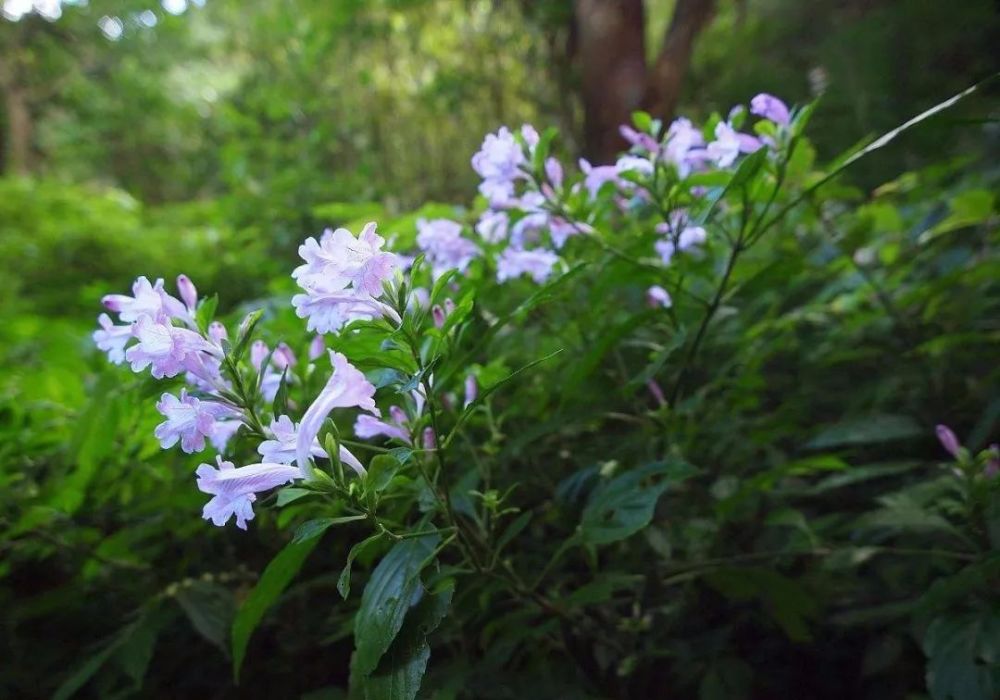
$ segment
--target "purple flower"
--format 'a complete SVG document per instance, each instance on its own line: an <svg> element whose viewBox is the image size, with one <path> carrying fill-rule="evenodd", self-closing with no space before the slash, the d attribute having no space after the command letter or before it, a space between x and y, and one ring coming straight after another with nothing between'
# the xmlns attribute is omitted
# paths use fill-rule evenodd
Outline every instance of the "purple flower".
<svg viewBox="0 0 1000 700"><path fill-rule="evenodd" d="M506 248L497 259L497 281L501 283L527 273L538 284L545 282L551 274L553 267L559 260L558 256L553 252L543 249L526 250L513 248Z"/></svg>
<svg viewBox="0 0 1000 700"><path fill-rule="evenodd" d="M780 126L787 126L790 119L790 113L788 108L784 102L775 96L765 93L760 93L751 100L750 107L751 113L762 117L771 121Z"/></svg>
<svg viewBox="0 0 1000 700"><path fill-rule="evenodd" d="M658 383L655 380L651 379L647 383L647 387L659 406L662 407L667 405L667 401L664 392Z"/></svg>
<svg viewBox="0 0 1000 700"><path fill-rule="evenodd" d="M125 359L125 346L133 337L131 325L115 325L107 314L102 313L98 318L101 329L94 331L92 337L98 348L107 353L109 361L115 364L121 364Z"/></svg>
<svg viewBox="0 0 1000 700"><path fill-rule="evenodd" d="M446 315L443 308L440 305L434 304L431 310L431 314L433 321L435 327L439 329L443 327L446 319Z"/></svg>
<svg viewBox="0 0 1000 700"><path fill-rule="evenodd" d="M476 233L488 243L497 243L505 239L508 234L509 218L507 213L502 211L488 210L483 213L475 227Z"/></svg>
<svg viewBox="0 0 1000 700"><path fill-rule="evenodd" d="M546 159L544 166L546 177L553 187L558 188L562 186L564 174L562 166L558 160L552 156Z"/></svg>
<svg viewBox="0 0 1000 700"><path fill-rule="evenodd" d="M308 350L308 357L310 361L314 361L323 355L326 349L324 340L322 335L315 335L310 344Z"/></svg>
<svg viewBox="0 0 1000 700"><path fill-rule="evenodd" d="M620 125L619 132L624 139L632 146L650 153L655 152L658 147L656 140L648 134L640 132L628 125Z"/></svg>
<svg viewBox="0 0 1000 700"><path fill-rule="evenodd" d="M343 326L352 321L362 319L370 319L381 314L385 309L371 300L360 298L350 293L326 292L314 288L303 294L293 295L292 303L298 317L307 319L307 330L322 334L339 331Z"/></svg>
<svg viewBox="0 0 1000 700"><path fill-rule="evenodd" d="M133 325L133 333L139 342L126 350L125 357L131 364L133 371L139 372L152 364L152 376L156 378L172 377L187 369L186 360L192 355L203 352L215 355L220 352L216 347L194 332L186 329L172 326L165 322L155 322L148 316L143 316Z"/></svg>
<svg viewBox="0 0 1000 700"><path fill-rule="evenodd" d="M397 265L396 255L381 250L384 240L376 232L376 223L369 222L356 239L348 229L339 228L334 231L326 230L318 242L310 236L298 250L305 263L294 270L292 276L304 288L318 287L323 291L330 292L351 288L356 294L377 297L381 295L383 282L391 278Z"/></svg>
<svg viewBox="0 0 1000 700"><path fill-rule="evenodd" d="M357 417L354 430L356 436L363 439L369 439L380 435L397 439L409 445L412 441L408 424L409 422L403 410L397 406L391 406L390 411L390 421L383 421L368 414L361 414Z"/></svg>
<svg viewBox="0 0 1000 700"><path fill-rule="evenodd" d="M186 275L180 274L176 280L179 293L189 313L194 313L196 309L198 300L198 296L196 288L192 281Z"/></svg>
<svg viewBox="0 0 1000 700"><path fill-rule="evenodd" d="M445 219L424 220L420 218L417 222L417 244L426 255L432 267L433 276L438 277L451 269L456 269L463 273L472 260L480 254L478 247L472 242L461 237L462 226L457 222Z"/></svg>
<svg viewBox="0 0 1000 700"><path fill-rule="evenodd" d="M436 449L436 439L434 431L432 427L428 426L423 430L422 441L423 449L428 450L432 450Z"/></svg>
<svg viewBox="0 0 1000 700"><path fill-rule="evenodd" d="M738 133L726 122L720 122L715 129L716 140L708 144L706 151L708 158L714 162L718 167L725 168L733 164L740 153L750 153L759 149L762 145L759 140L746 134Z"/></svg>
<svg viewBox="0 0 1000 700"><path fill-rule="evenodd" d="M948 427L942 424L936 425L936 433L939 440L945 450L955 458L959 458L962 447L955 433Z"/></svg>
<svg viewBox="0 0 1000 700"><path fill-rule="evenodd" d="M510 198L514 192L514 181L522 177L521 166L527 162L521 145L507 127L501 127L496 134L487 134L480 149L472 158L471 163L474 170L484 180L480 186L480 192L489 199L491 203L500 203ZM534 133L533 141L537 144L537 133L531 132L525 133L526 126L522 130L525 141L529 141L529 136Z"/></svg>
<svg viewBox="0 0 1000 700"><path fill-rule="evenodd" d="M179 398L165 392L156 406L157 410L167 419L156 427L154 434L163 449L168 449L179 441L184 452L189 453L200 452L205 448L205 438L212 438L218 419L225 417L237 417L237 412L223 404L207 401L202 401L187 394L186 390L182 389Z"/></svg>
<svg viewBox="0 0 1000 700"><path fill-rule="evenodd" d="M1000 472L1000 447L996 444L991 444L989 448L989 456L984 471L984 475L988 478L996 477Z"/></svg>
<svg viewBox="0 0 1000 700"><path fill-rule="evenodd" d="M208 464L202 463L196 470L198 490L213 496L203 509L203 518L211 521L217 526L223 526L235 515L237 527L246 530L246 522L254 518L252 504L256 499L256 494L295 480L302 477L297 469L289 465L262 463L235 468L232 462L224 461L221 457L217 457L218 469Z"/></svg>
<svg viewBox="0 0 1000 700"><path fill-rule="evenodd" d="M654 243L654 248L665 265L669 265L676 250L675 244L669 240L661 240Z"/></svg>
<svg viewBox="0 0 1000 700"><path fill-rule="evenodd" d="M220 420L215 422L212 433L208 438L218 453L224 453L229 442L235 435L239 428L243 423L239 420Z"/></svg>
<svg viewBox="0 0 1000 700"><path fill-rule="evenodd" d="M580 159L579 164L580 170L585 175L584 184L591 198L595 198L603 185L608 182L617 182L618 178L618 168L614 165L593 166L585 159Z"/></svg>
<svg viewBox="0 0 1000 700"><path fill-rule="evenodd" d="M626 154L618 158L615 165L616 173L619 175L629 172L636 172L645 175L652 175L654 170L653 162L649 158L635 155L630 155Z"/></svg>
<svg viewBox="0 0 1000 700"><path fill-rule="evenodd" d="M210 340L221 347L222 340L228 339L228 332L224 325L217 321L214 321L208 325L208 336Z"/></svg>
<svg viewBox="0 0 1000 700"><path fill-rule="evenodd" d="M699 226L688 226L683 229L678 237L678 241L677 246L679 250L684 251L703 244L707 236L705 229Z"/></svg>
<svg viewBox="0 0 1000 700"><path fill-rule="evenodd" d="M676 166L681 177L686 177L694 166L699 163L700 157L696 155L695 149L705 144L701 133L687 118L678 118L673 122L668 130L666 143L664 147L664 157Z"/></svg>
<svg viewBox="0 0 1000 700"><path fill-rule="evenodd" d="M375 388L358 369L349 363L344 355L331 351L330 356L334 371L324 387L302 418L296 442L296 461L303 477L307 478L311 476L309 464L310 448L318 436L323 422L333 409L340 408L359 407L373 413L375 409L374 395ZM359 474L364 474L363 468L354 467Z"/></svg>
<svg viewBox="0 0 1000 700"><path fill-rule="evenodd" d="M352 320L388 315L398 322L398 318L390 308L374 299L382 293L383 283L391 278L398 263L397 256L380 250L384 240L375 233L375 222L366 225L357 239L345 228L325 232L319 241L310 237L298 250L305 263L293 271L292 276L306 293L293 296L292 303L299 318L308 318L307 329L321 333L336 331Z"/></svg>
<svg viewBox="0 0 1000 700"><path fill-rule="evenodd" d="M651 307L657 307L668 308L672 306L672 300L670 295L662 286L654 285L647 290L647 301Z"/></svg>
<svg viewBox="0 0 1000 700"><path fill-rule="evenodd" d="M270 428L272 438L264 441L258 447L258 452L265 462L288 464L295 463L298 432L298 428L289 417L283 415L272 421ZM363 467L357 458L341 444L338 448L340 460L349 465L359 473L364 471ZM317 438L313 440L310 453L313 457L328 458L327 452L321 447Z"/></svg>
<svg viewBox="0 0 1000 700"><path fill-rule="evenodd" d="M467 408L471 404L475 401L478 395L478 385L476 377L474 374L468 374L466 378L464 384L465 397L463 407Z"/></svg>
<svg viewBox="0 0 1000 700"><path fill-rule="evenodd" d="M549 221L549 227L551 239L553 244L557 249L561 249L569 237L585 232L590 233L594 229L586 224L578 224L570 222L560 217L551 217Z"/></svg>
<svg viewBox="0 0 1000 700"><path fill-rule="evenodd" d="M166 316L182 317L186 316L186 309L180 301L166 293L163 288L163 279L158 279L152 285L146 277L140 276L133 285L133 296L113 294L104 296L101 301L108 310L119 313L120 320L124 322L133 322L144 316L155 318Z"/></svg>

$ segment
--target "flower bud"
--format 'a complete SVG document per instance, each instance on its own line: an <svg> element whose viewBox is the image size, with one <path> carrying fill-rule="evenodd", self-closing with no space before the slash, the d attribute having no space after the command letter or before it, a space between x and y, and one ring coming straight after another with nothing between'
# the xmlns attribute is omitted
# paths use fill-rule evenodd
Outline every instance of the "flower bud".
<svg viewBox="0 0 1000 700"><path fill-rule="evenodd" d="M296 357L290 347L285 343L281 341L277 346L272 356L273 362L276 369L280 370L296 365Z"/></svg>
<svg viewBox="0 0 1000 700"><path fill-rule="evenodd" d="M444 302L444 308L446 315L451 315L455 309L455 305L454 301L450 298L446 298Z"/></svg>
<svg viewBox="0 0 1000 700"><path fill-rule="evenodd" d="M211 340L217 344L221 345L221 341L228 338L228 332L224 325L217 321L213 321L208 328L208 335Z"/></svg>
<svg viewBox="0 0 1000 700"><path fill-rule="evenodd" d="M324 340L322 335L316 335L310 343L308 351L308 357L310 361L313 361L324 355L326 349Z"/></svg>
<svg viewBox="0 0 1000 700"><path fill-rule="evenodd" d="M942 424L936 425L936 433L938 438L944 449L954 457L958 458L961 450L961 446L954 432L949 428Z"/></svg>
<svg viewBox="0 0 1000 700"><path fill-rule="evenodd" d="M467 407L476 400L478 393L478 384L475 375L470 374L466 377L464 386L465 390L465 394L464 407Z"/></svg>
<svg viewBox="0 0 1000 700"><path fill-rule="evenodd" d="M269 352L269 348L265 342L261 340L255 340L251 346L250 357L251 363L257 370L261 369L261 365L267 357Z"/></svg>
<svg viewBox="0 0 1000 700"><path fill-rule="evenodd" d="M405 425L408 421L405 411L401 407L394 405L389 408L389 413L392 420L398 425Z"/></svg>
<svg viewBox="0 0 1000 700"><path fill-rule="evenodd" d="M436 328L442 328L445 322L446 316L445 312L440 305L435 304L431 310L433 321Z"/></svg>
<svg viewBox="0 0 1000 700"><path fill-rule="evenodd" d="M647 383L647 387L659 406L662 407L667 405L667 401L662 389L655 380L650 379Z"/></svg>
<svg viewBox="0 0 1000 700"><path fill-rule="evenodd" d="M552 185L557 188L561 188L563 181L563 170L559 161L553 157L548 157L545 162L545 173L547 178Z"/></svg>
<svg viewBox="0 0 1000 700"><path fill-rule="evenodd" d="M422 440L424 450L432 450L436 448L436 440L434 431L432 427L426 427L423 432Z"/></svg>
<svg viewBox="0 0 1000 700"><path fill-rule="evenodd" d="M186 275L182 274L177 277L177 285L180 296L187 307L189 311L193 312L197 306L198 298L196 287Z"/></svg>
<svg viewBox="0 0 1000 700"><path fill-rule="evenodd" d="M653 308L661 307L668 308L672 306L672 300L670 294L663 288L657 285L649 287L646 295L648 305Z"/></svg>

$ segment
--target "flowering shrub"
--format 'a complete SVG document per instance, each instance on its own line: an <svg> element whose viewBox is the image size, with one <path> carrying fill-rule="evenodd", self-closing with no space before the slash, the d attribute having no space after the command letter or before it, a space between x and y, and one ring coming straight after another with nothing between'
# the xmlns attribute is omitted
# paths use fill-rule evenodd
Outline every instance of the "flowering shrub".
<svg viewBox="0 0 1000 700"><path fill-rule="evenodd" d="M566 164L555 154L555 133L526 127L489 134L472 160L485 206L472 217L418 221L415 251L388 246L373 221L357 233L339 227L301 244L291 305L302 326L297 333L265 345L269 313L254 310L235 328L216 318L215 298L201 298L191 280L181 274L172 295L162 280L137 279L130 295L106 295L94 341L111 362L185 386L161 394L155 435L164 449L217 453L197 466L195 485L207 498L201 515L215 526L245 528L263 511L281 509L280 522L296 524L294 537L263 574L232 626L232 659L239 674L252 630L327 531L336 527L353 538L335 587L349 600L356 563L378 554L354 615L351 685L366 698L416 698L431 655L429 638L454 608L461 610L460 626L483 626L481 672L486 678L514 664L560 693L571 668L594 693L648 698L661 651L695 658L703 698L729 675L748 675L748 664L717 653L726 643L654 626L679 620L669 589L696 581L739 607L755 601L790 640L805 641L819 613L809 594L810 573L794 579L778 566L816 558L839 572L877 556L941 556L976 565L997 546L998 448L968 451L946 427L937 434L958 465L916 494L891 495L850 534L830 528L822 542L796 499L810 497L800 480L847 467L835 454L799 458L756 473L748 466L715 473L740 440L755 440L752 423L707 436L698 429L728 402L768 403L749 392L764 363L782 361L777 345L755 354L755 344L821 312L819 305L783 327L770 314L806 287L784 289L772 276L776 259L813 241L790 233L798 222L829 221L817 191L848 163L882 145L878 141L823 175L812 170L812 151L803 136L813 106L791 109L773 95L762 95L698 127L683 117L666 126L640 112L621 132L631 147L612 165ZM923 429L895 415L817 435L811 450L919 435ZM934 670L969 619L938 615L923 638L934 697L948 698L953 682ZM965 543L943 552L886 543L907 512ZM641 531L655 561L603 573L602 562ZM511 658L515 648L530 638L567 659L547 673L533 660ZM716 543L740 537L739 524L761 520L762 531L727 557L711 558ZM968 642L971 658L990 653L985 633ZM868 274L861 245L849 256L862 278ZM986 690L997 682L995 667L974 681ZM673 682L691 686L690 672L680 668ZM693 640L690 653L674 647L687 635ZM452 678L473 682L452 663ZM839 476L864 481L863 469ZM612 610L617 627L603 631ZM984 625L1000 625L995 610ZM780 226L786 240L769 239Z"/></svg>

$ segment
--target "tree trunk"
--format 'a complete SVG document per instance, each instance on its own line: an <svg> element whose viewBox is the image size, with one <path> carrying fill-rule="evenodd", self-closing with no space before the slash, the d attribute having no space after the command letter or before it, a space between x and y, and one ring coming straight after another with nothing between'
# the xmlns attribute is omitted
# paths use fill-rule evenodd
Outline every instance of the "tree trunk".
<svg viewBox="0 0 1000 700"><path fill-rule="evenodd" d="M644 17L642 0L574 0L577 46L584 112L584 149L587 157L598 163L608 163L626 145L619 133L619 126L630 121L631 112L641 107L646 88L646 69L644 39Z"/></svg>
<svg viewBox="0 0 1000 700"><path fill-rule="evenodd" d="M693 51L695 40L714 14L716 0L678 0L661 48L656 60L650 71L643 106L653 116L668 120L673 117Z"/></svg>
<svg viewBox="0 0 1000 700"><path fill-rule="evenodd" d="M6 129L6 137L4 145L3 172L7 174L28 175L32 169L32 151L33 125L26 93L20 86L7 84L3 89Z"/></svg>

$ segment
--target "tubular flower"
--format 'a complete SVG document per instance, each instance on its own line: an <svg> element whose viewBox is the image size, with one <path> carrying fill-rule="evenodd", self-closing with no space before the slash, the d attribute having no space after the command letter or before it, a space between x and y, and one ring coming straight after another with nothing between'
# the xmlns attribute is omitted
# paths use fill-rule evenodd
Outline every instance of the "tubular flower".
<svg viewBox="0 0 1000 700"><path fill-rule="evenodd" d="M765 93L760 93L751 100L750 107L751 113L769 120L774 123L780 126L788 126L790 119L790 113L788 108L784 102L775 96Z"/></svg>
<svg viewBox="0 0 1000 700"><path fill-rule="evenodd" d="M578 163L581 171L584 175L584 185L592 199L596 198L603 185L608 182L617 182L618 178L618 171L617 167L613 165L593 166L590 162L585 159L580 159Z"/></svg>
<svg viewBox="0 0 1000 700"><path fill-rule="evenodd" d="M417 223L417 245L426 255L431 265L434 277L438 277L451 269L456 269L463 273L472 260L480 254L479 248L472 242L461 236L462 225L457 222L445 219L426 220L420 219Z"/></svg>
<svg viewBox="0 0 1000 700"><path fill-rule="evenodd" d="M346 228L324 232L319 241L311 237L299 248L299 253L305 263L294 270L292 276L306 293L294 295L292 302L299 317L308 319L307 329L321 333L337 331L350 320L375 317L387 313L388 309L374 299L382 293L383 283L391 278L398 263L396 256L391 253L381 251L384 240L374 232L377 225L373 222L366 225L356 239Z"/></svg>
<svg viewBox="0 0 1000 700"><path fill-rule="evenodd" d="M172 377L187 369L190 357L200 352L218 356L220 350L193 331L173 326L166 321L158 322L147 316L142 316L133 326L132 332L139 342L125 350L125 357L131 364L133 371L139 372L151 365L152 376L156 378Z"/></svg>
<svg viewBox="0 0 1000 700"><path fill-rule="evenodd" d="M389 408L390 421L383 421L371 415L362 414L357 417L354 430L356 436L363 439L369 439L380 435L398 439L407 444L411 444L412 440L408 426L408 419L404 411L398 406L393 406Z"/></svg>
<svg viewBox="0 0 1000 700"><path fill-rule="evenodd" d="M189 453L199 452L205 448L205 438L211 439L215 434L217 421L222 418L230 418L238 415L233 409L222 404L208 401L203 401L188 395L186 390L182 388L179 399L172 394L164 393L156 406L157 410L167 419L156 427L154 434L160 441L161 447L165 449L170 448L179 441L184 452Z"/></svg>
<svg viewBox="0 0 1000 700"><path fill-rule="evenodd" d="M487 210L480 218L479 222L475 226L476 233L485 241L489 243L498 243L506 238L508 234L509 222L509 217L507 213L502 211Z"/></svg>
<svg viewBox="0 0 1000 700"><path fill-rule="evenodd" d="M198 490L213 496L203 508L203 518L210 520L217 526L224 526L234 515L237 527L246 530L246 522L256 517L251 504L256 500L256 494L295 480L301 477L296 467L281 464L261 463L235 468L232 462L224 461L221 457L217 457L218 468L204 463L199 466L196 472Z"/></svg>
<svg viewBox="0 0 1000 700"><path fill-rule="evenodd" d="M746 134L738 133L727 122L720 122L715 129L715 140L708 144L706 151L707 157L720 167L725 168L733 164L740 153L752 153L763 146L759 140Z"/></svg>
<svg viewBox="0 0 1000 700"><path fill-rule="evenodd" d="M940 424L936 426L936 434L944 449L956 459L960 458L961 445L955 433L946 425Z"/></svg>
<svg viewBox="0 0 1000 700"><path fill-rule="evenodd" d="M659 285L652 285L647 291L647 301L649 305L654 308L660 307L669 309L672 305L672 300L669 292Z"/></svg>
<svg viewBox="0 0 1000 700"><path fill-rule="evenodd" d="M107 353L109 361L115 364L120 364L125 361L125 346L133 337L131 325L115 325L107 314L102 313L98 318L101 329L93 332L92 338L99 349Z"/></svg>
<svg viewBox="0 0 1000 700"><path fill-rule="evenodd" d="M144 316L159 318L163 316L180 317L185 317L187 313L185 306L178 300L165 292L162 279L157 279L154 285L144 276L139 276L133 285L133 296L115 294L107 295L102 298L102 303L108 310L118 313L121 321L126 322L133 322Z"/></svg>
<svg viewBox="0 0 1000 700"><path fill-rule="evenodd" d="M362 373L349 363L344 355L331 351L330 356L334 371L324 388L303 416L296 439L296 462L302 476L306 478L310 477L309 457L313 441L317 439L323 422L333 409L340 408L358 407L373 413L376 407L374 400L375 387L366 379ZM364 474L364 469L358 465L350 465L360 474Z"/></svg>
<svg viewBox="0 0 1000 700"><path fill-rule="evenodd" d="M283 464L292 464L296 459L296 447L298 432L298 428L288 416L283 415L272 421L270 428L272 438L261 443L258 447L258 452L266 462L271 462ZM360 473L365 471L358 459L345 447L341 445L339 449L339 456L341 461L347 464ZM318 439L314 440L309 452L313 457L328 458L328 454L320 445Z"/></svg>
<svg viewBox="0 0 1000 700"><path fill-rule="evenodd" d="M551 274L554 265L558 262L559 258L555 253L544 249L524 250L512 248L506 248L497 259L497 281L501 283L527 273L537 284L544 283Z"/></svg>

